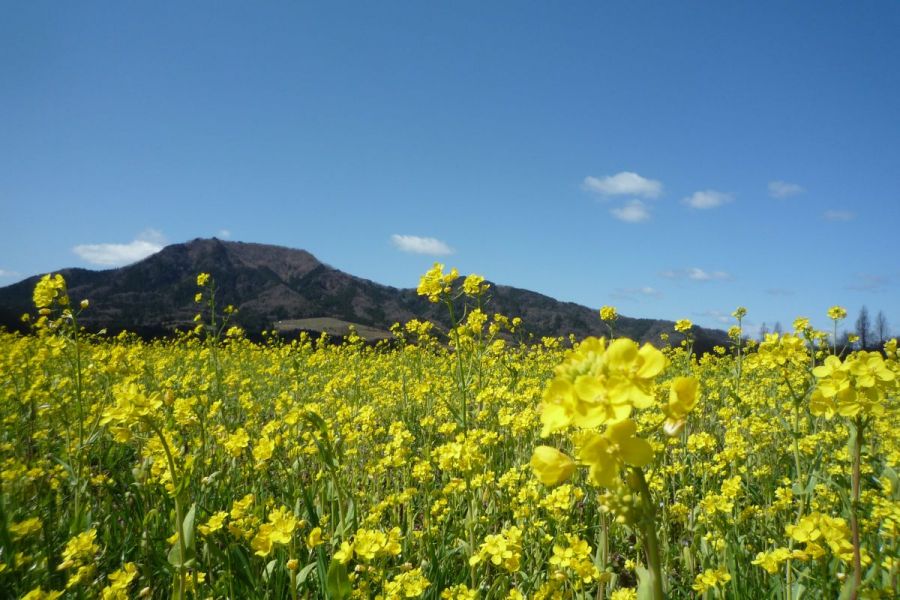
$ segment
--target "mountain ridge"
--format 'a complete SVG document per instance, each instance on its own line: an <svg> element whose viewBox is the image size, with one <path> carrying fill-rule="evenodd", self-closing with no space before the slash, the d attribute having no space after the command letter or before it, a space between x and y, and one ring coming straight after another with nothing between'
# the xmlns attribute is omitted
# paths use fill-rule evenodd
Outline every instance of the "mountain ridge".
<svg viewBox="0 0 900 600"><path fill-rule="evenodd" d="M145 337L164 336L193 325L197 273L210 272L217 283L217 302L222 306L232 304L239 309L233 320L252 335L271 328L279 321L319 319L335 319L386 331L394 322L404 322L414 318L430 320L445 330L450 325L445 309L418 295L415 288L396 288L346 273L330 266L304 250L265 244L199 238L186 242L167 246L157 253L128 266L98 271L74 267L57 271L66 279L72 300L90 299L91 306L79 320L88 330L131 331ZM528 290L491 282L487 312L522 317L526 329L536 337L575 334L578 338L609 333L594 309ZM31 295L39 274L0 289L0 326L21 330L20 314L33 311ZM659 334L672 331L673 321L619 316L616 334L659 344ZM728 341L724 331L695 327L698 351Z"/></svg>

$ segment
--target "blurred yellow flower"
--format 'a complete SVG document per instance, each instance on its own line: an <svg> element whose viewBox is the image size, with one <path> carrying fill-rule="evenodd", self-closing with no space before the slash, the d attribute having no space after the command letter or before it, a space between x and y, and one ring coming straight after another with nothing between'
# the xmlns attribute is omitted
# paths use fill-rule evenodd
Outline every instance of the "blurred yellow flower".
<svg viewBox="0 0 900 600"><path fill-rule="evenodd" d="M554 486L568 479L574 471L575 464L572 458L556 449L551 447L542 445L535 448L531 458L530 464L534 472L543 484L549 486Z"/></svg>
<svg viewBox="0 0 900 600"><path fill-rule="evenodd" d="M846 309L840 306L833 306L827 310L827 314L829 318L836 321L843 319L848 315Z"/></svg>

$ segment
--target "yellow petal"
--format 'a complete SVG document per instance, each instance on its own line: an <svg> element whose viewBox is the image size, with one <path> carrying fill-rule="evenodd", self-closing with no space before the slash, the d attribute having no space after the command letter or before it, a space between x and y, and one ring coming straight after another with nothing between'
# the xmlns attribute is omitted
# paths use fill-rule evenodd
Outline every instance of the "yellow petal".
<svg viewBox="0 0 900 600"><path fill-rule="evenodd" d="M651 445L645 440L641 438L631 437L620 444L620 452L623 461L628 464L639 467L643 467L652 462L654 455Z"/></svg>
<svg viewBox="0 0 900 600"><path fill-rule="evenodd" d="M666 365L666 359L664 354L649 343L645 343L638 353L638 355L642 360L642 364L637 373L638 377L644 379L648 379L656 376L662 372Z"/></svg>
<svg viewBox="0 0 900 600"><path fill-rule="evenodd" d="M543 484L549 486L557 485L570 477L575 468L575 464L572 458L556 449L548 446L537 446L534 451L530 463L532 468L536 475Z"/></svg>

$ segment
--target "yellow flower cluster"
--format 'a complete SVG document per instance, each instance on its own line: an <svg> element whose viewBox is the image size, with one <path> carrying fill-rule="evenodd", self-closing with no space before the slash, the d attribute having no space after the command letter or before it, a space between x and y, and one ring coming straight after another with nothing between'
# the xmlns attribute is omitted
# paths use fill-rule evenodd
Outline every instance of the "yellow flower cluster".
<svg viewBox="0 0 900 600"><path fill-rule="evenodd" d="M432 268L421 277L417 290L418 294L427 297L430 302L436 303L452 291L452 284L459 276L457 269L453 268L448 274L443 273L444 265L440 263L435 263Z"/></svg>
<svg viewBox="0 0 900 600"><path fill-rule="evenodd" d="M66 290L66 284L64 278L59 274L45 274L38 282L35 286L33 294L33 301L37 309L49 309L55 302L62 306L67 306L69 302Z"/></svg>
<svg viewBox="0 0 900 600"><path fill-rule="evenodd" d="M482 562L486 562L512 573L519 571L521 556L521 542L522 532L518 527L512 526L499 534L486 536L477 553L470 557L469 564L473 566Z"/></svg>
<svg viewBox="0 0 900 600"><path fill-rule="evenodd" d="M693 324L690 320L686 319L681 319L675 322L674 328L676 332L683 333L687 333L693 328Z"/></svg>
<svg viewBox="0 0 900 600"><path fill-rule="evenodd" d="M731 576L725 567L721 567L717 569L707 569L696 576L692 589L703 595L711 589L716 589L726 584L731 580Z"/></svg>
<svg viewBox="0 0 900 600"><path fill-rule="evenodd" d="M831 418L836 414L847 417L854 417L860 414L877 416L882 415L885 409L883 401L887 392L891 391L896 377L895 373L889 369L880 353L862 351L852 355L843 361L835 356L826 357L823 365L815 367L813 371L818 383L810 399L810 409L813 414Z"/></svg>
<svg viewBox="0 0 900 600"><path fill-rule="evenodd" d="M566 360L555 369L555 376L545 391L542 407L541 419L543 424L542 437L570 426L587 429L626 419L634 408L647 408L654 403L651 387L654 379L665 369L666 361L664 354L649 344L639 347L634 341L627 339L616 339L608 347L605 338L587 338L567 356Z"/></svg>
<svg viewBox="0 0 900 600"><path fill-rule="evenodd" d="M65 285L49 276L36 296L65 317L28 335L0 332L0 484L3 512L0 596L14 598L234 597L459 598L489 599L762 597L803 585L806 597L837 598L855 586L856 556L860 565L859 597L896 598L900 520L900 451L897 342L886 342L883 352L840 352L801 319L799 332L770 336L759 346L694 355L690 344L654 347L623 339L527 338L520 318L493 314L486 282L476 274L461 282L441 268L426 278L425 288L453 312L449 329L418 321L395 325L391 341L370 345L356 334L341 340L265 337L259 344L228 328L214 312L216 287L211 277L198 280L209 309L202 332L145 342L132 335L92 335L76 328L59 301Z"/></svg>
<svg viewBox="0 0 900 600"><path fill-rule="evenodd" d="M376 596L376 600L392 600L404 598L417 598L423 595L430 585L430 583L423 573L421 568L417 568L399 574L385 584L384 593Z"/></svg>
<svg viewBox="0 0 900 600"><path fill-rule="evenodd" d="M290 510L283 506L269 513L268 522L261 525L250 543L256 555L265 557L271 553L274 545L286 545L290 543L294 532L298 525L298 521Z"/></svg>
<svg viewBox="0 0 900 600"><path fill-rule="evenodd" d="M100 550L96 543L97 529L91 529L75 536L68 541L62 555L62 562L58 565L57 570L68 570L72 571L66 585L66 589L70 589L89 580L95 572L96 568L94 557Z"/></svg>
<svg viewBox="0 0 900 600"><path fill-rule="evenodd" d="M465 279L462 287L465 294L475 297L480 296L487 292L490 286L484 282L484 277L476 274L470 274Z"/></svg>
<svg viewBox="0 0 900 600"><path fill-rule="evenodd" d="M335 561L345 564L355 558L362 561L369 562L379 558L399 555L401 551L402 532L399 527L394 527L388 531L364 529L357 530L352 540L342 542L339 549L335 554Z"/></svg>
<svg viewBox="0 0 900 600"><path fill-rule="evenodd" d="M846 318L847 314L846 309L840 306L832 306L827 312L827 316L831 319L837 321Z"/></svg>
<svg viewBox="0 0 900 600"><path fill-rule="evenodd" d="M568 573L581 583L589 583L599 578L600 574L592 559L592 548L586 541L575 535L566 534L566 545L557 544L552 547L552 555L549 560L549 564L558 570Z"/></svg>

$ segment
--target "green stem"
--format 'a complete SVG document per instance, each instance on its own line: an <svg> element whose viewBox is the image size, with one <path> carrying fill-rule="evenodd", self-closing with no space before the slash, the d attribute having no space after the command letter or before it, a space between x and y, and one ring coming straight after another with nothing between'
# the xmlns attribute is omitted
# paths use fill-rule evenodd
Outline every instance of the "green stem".
<svg viewBox="0 0 900 600"><path fill-rule="evenodd" d="M656 530L656 512L651 493L643 472L641 468L634 466L633 471L636 477L639 492L642 498L643 512L641 519L641 526L649 574L649 587L652 600L663 600L665 596L663 590L663 576L660 556L659 543Z"/></svg>
<svg viewBox="0 0 900 600"><path fill-rule="evenodd" d="M850 598L854 600L858 598L862 580L862 569L861 560L860 537L858 518L860 494L861 456L863 437L864 423L862 417L857 416L856 421L856 429L854 442L852 450L852 478L851 483L852 489L851 512L850 516L853 551L854 586Z"/></svg>
<svg viewBox="0 0 900 600"><path fill-rule="evenodd" d="M455 352L457 360L458 382L460 390L462 402L462 411L461 418L464 432L468 432L468 412L467 389L464 374L458 328L459 323L456 320L451 299L447 299L447 305L449 310L451 321L451 326L454 334Z"/></svg>
<svg viewBox="0 0 900 600"><path fill-rule="evenodd" d="M160 440L166 456L174 489L175 489L174 499L176 515L176 525L181 563L178 568L179 576L177 590L177 599L184 600L186 583L184 562L186 559L186 543L184 537L184 523L181 504L179 498L179 491L180 487L171 450L163 433L151 420L147 419L146 421L151 430L157 435Z"/></svg>

